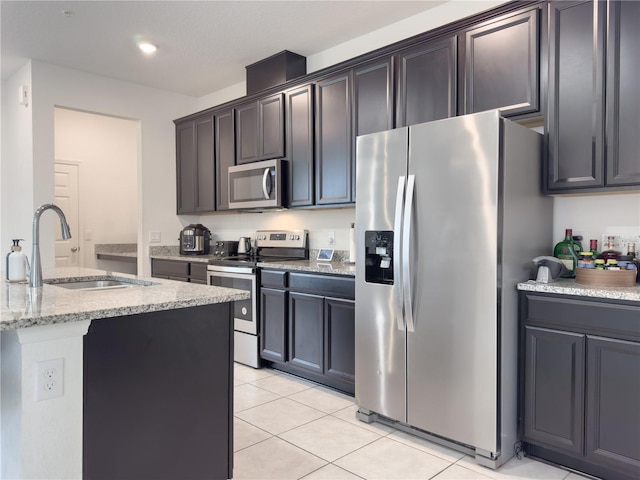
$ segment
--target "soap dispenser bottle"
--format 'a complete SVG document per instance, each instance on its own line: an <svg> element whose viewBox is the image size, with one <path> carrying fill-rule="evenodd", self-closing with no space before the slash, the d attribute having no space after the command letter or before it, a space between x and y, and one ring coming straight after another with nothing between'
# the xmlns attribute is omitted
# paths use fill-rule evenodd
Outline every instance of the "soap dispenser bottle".
<svg viewBox="0 0 640 480"><path fill-rule="evenodd" d="M7 254L6 261L6 279L10 282L24 282L27 280L27 276L29 265L26 255L22 251L22 247L18 244L23 239L12 239L13 245L9 254Z"/></svg>

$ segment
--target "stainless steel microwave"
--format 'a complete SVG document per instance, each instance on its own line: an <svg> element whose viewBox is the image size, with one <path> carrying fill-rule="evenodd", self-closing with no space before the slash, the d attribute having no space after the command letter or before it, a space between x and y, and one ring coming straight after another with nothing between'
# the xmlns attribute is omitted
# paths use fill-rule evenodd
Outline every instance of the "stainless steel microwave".
<svg viewBox="0 0 640 480"><path fill-rule="evenodd" d="M285 197L286 191L284 187L285 179L286 160L280 159L269 160L239 165L229 167L228 172L229 209L246 209L281 208L287 208Z"/></svg>

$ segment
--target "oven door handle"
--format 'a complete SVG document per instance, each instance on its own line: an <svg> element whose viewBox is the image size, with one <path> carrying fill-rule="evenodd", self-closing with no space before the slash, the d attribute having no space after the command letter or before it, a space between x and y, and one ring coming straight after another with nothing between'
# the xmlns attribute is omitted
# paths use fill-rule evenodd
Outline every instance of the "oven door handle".
<svg viewBox="0 0 640 480"><path fill-rule="evenodd" d="M253 267L235 267L231 266L217 267L212 268L210 265L208 268L208 275L211 276L211 275L224 277L237 278L245 278L249 275L255 275L255 271Z"/></svg>

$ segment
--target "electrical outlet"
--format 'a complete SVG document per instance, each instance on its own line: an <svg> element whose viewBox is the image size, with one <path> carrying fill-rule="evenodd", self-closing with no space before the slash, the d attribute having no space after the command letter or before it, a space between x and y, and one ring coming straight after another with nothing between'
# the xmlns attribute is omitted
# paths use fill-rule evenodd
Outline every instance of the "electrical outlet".
<svg viewBox="0 0 640 480"><path fill-rule="evenodd" d="M602 242L599 246L599 250L603 251L607 250L608 238L613 235L614 239L614 250L620 251L621 253L626 254L628 250L628 243L634 243L636 252L640 251L640 235L628 235L614 234L610 233L608 234L602 234Z"/></svg>
<svg viewBox="0 0 640 480"><path fill-rule="evenodd" d="M332 245L335 243L335 233L334 231L330 231L328 234L328 242L331 246Z"/></svg>
<svg viewBox="0 0 640 480"><path fill-rule="evenodd" d="M160 243L161 241L161 232L157 231L150 231L149 234L149 242L152 243Z"/></svg>
<svg viewBox="0 0 640 480"><path fill-rule="evenodd" d="M55 359L36 363L36 370L37 374L36 381L36 401L44 400L63 396L64 388L63 378L64 380L63 358Z"/></svg>

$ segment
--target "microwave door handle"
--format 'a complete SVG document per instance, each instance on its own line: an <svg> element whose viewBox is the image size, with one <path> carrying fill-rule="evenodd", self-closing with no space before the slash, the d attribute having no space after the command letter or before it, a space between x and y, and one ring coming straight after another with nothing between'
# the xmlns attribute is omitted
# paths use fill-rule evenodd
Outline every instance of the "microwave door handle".
<svg viewBox="0 0 640 480"><path fill-rule="evenodd" d="M265 199L269 200L272 187L271 182L269 182L269 186L267 186L267 181L268 183L270 170L269 168L265 168L263 175L262 186L263 192Z"/></svg>
<svg viewBox="0 0 640 480"><path fill-rule="evenodd" d="M406 176L399 176L398 181L395 210L394 229L394 249L393 272L395 287L395 298L394 305L396 313L397 326L398 330L403 331L405 330L403 310L403 295L402 266L401 262L402 256L402 224L403 204L405 193L405 186Z"/></svg>

